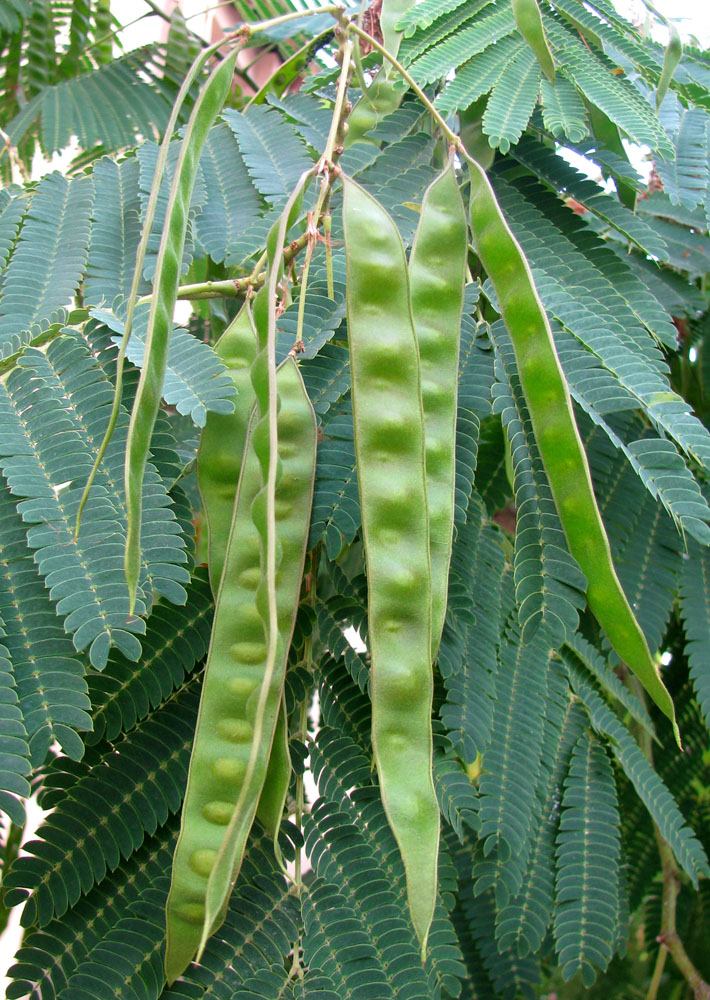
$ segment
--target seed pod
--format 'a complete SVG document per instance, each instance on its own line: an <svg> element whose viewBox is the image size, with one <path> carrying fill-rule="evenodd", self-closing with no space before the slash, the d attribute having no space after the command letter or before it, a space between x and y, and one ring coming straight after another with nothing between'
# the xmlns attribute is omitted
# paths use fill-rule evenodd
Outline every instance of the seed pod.
<svg viewBox="0 0 710 1000"><path fill-rule="evenodd" d="M225 365L237 392L233 414L208 413L206 423L201 435L197 458L197 477L208 535L208 568L213 595L218 593L246 440L248 423L254 400L250 371L256 352L256 334L250 308L246 303L215 345L215 352Z"/></svg>
<svg viewBox="0 0 710 1000"><path fill-rule="evenodd" d="M190 203L200 156L210 128L223 106L230 88L237 54L234 49L215 69L200 93L185 129L167 207L156 267L143 366L131 416L127 439L125 469L127 520L125 567L131 614L135 604L141 564L141 529L143 480L163 388Z"/></svg>
<svg viewBox="0 0 710 1000"><path fill-rule="evenodd" d="M262 791L281 698L286 660L299 598L309 524L315 468L316 419L295 360L289 358L279 367L279 457L282 468L276 491L277 528L281 554L276 594L278 621L277 657L270 677L265 676L268 619L258 595L264 575L260 533L252 514L263 483L253 435L256 424L252 421L216 609L179 838L174 858L172 883L167 906L166 974L170 983L182 972L205 939L216 929L239 870L246 841ZM217 873L217 863L221 854L229 860ZM214 893L211 907L206 906L209 888ZM262 684L269 684L262 699Z"/></svg>
<svg viewBox="0 0 710 1000"><path fill-rule="evenodd" d="M554 60L544 30L540 10L536 0L511 0L517 28L530 47L549 82L555 84L555 69Z"/></svg>
<svg viewBox="0 0 710 1000"><path fill-rule="evenodd" d="M446 612L454 517L455 459L459 340L468 244L466 215L451 160L442 173L434 180L425 193L409 264L410 291L414 328L420 357L426 455L426 472L432 588L432 660L437 654Z"/></svg>
<svg viewBox="0 0 710 1000"><path fill-rule="evenodd" d="M343 218L347 271L347 307L356 454L368 582L368 631L371 655L372 741L384 808L405 867L410 914L424 954L437 896L439 813L432 775L431 580L425 468L425 444L419 359L411 315L407 264L401 239L392 219L371 195L349 178L344 178Z"/></svg>
<svg viewBox="0 0 710 1000"><path fill-rule="evenodd" d="M494 286L514 350L521 385L531 418L534 434L569 548L587 579L587 598L590 608L618 654L636 674L652 699L671 721L677 741L681 744L672 699L661 681L643 633L633 613L614 568L609 543L594 494L588 460L575 422L568 386L557 355L548 319L538 296L527 262L503 216L485 173L475 161L469 158L471 185L470 215L474 246Z"/></svg>

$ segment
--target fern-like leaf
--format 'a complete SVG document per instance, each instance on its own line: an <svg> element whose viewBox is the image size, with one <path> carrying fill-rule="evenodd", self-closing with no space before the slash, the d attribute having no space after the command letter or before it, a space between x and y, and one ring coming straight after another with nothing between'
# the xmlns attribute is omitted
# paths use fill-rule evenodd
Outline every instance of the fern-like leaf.
<svg viewBox="0 0 710 1000"><path fill-rule="evenodd" d="M497 532L484 522L482 506L474 497L469 508L469 521L459 527L453 548L449 581L448 611L439 653L439 666L447 691L447 698L440 710L441 719L464 762L473 763L478 753L483 753L490 742L496 691L495 679L497 651L501 628L501 587L505 558Z"/></svg>
<svg viewBox="0 0 710 1000"><path fill-rule="evenodd" d="M3 568L0 590L0 611L4 625L4 641L11 658L18 697L33 766L43 765L52 742L57 740L66 754L76 760L82 757L85 748L77 732L91 730L90 705L85 677L86 660L76 654L69 638L64 634L46 589L26 544L26 533L9 491L3 482L0 494L0 564ZM23 612L31 607L31 614Z"/></svg>
<svg viewBox="0 0 710 1000"><path fill-rule="evenodd" d="M39 839L26 844L26 855L15 862L5 880L8 906L26 900L22 916L23 926L45 926L55 917L60 917L109 872L141 846L147 835L151 835L179 809L183 798L198 703L198 693L194 683L177 693L126 738L104 747L103 755L93 750L87 753L86 770L36 832Z"/></svg>
<svg viewBox="0 0 710 1000"><path fill-rule="evenodd" d="M427 84L447 75L451 71L509 34L515 30L515 21L511 7L496 9L480 18L471 26L455 32L447 39L436 45L411 64L411 72L417 83L421 85Z"/></svg>
<svg viewBox="0 0 710 1000"><path fill-rule="evenodd" d="M29 797L31 789L27 777L31 772L30 753L28 738L19 704L10 656L10 650L0 641L0 808L19 828L25 825L25 809L21 800ZM0 617L0 640L5 638L6 633L2 619Z"/></svg>
<svg viewBox="0 0 710 1000"><path fill-rule="evenodd" d="M6 188L0 193L4 196L0 202L0 269L4 268L14 245L21 222L28 205L28 199L17 194L13 196Z"/></svg>
<svg viewBox="0 0 710 1000"><path fill-rule="evenodd" d="M543 121L545 126L557 140L565 136L573 143L581 142L589 132L586 110L580 94L574 86L559 73L554 84L543 78L541 82L541 97Z"/></svg>
<svg viewBox="0 0 710 1000"><path fill-rule="evenodd" d="M367 979L377 984L378 996L405 996L414 1000L428 1000L441 997L442 986L455 991L463 971L452 927L441 903L437 907L430 935L426 965L423 969L408 913L404 869L381 804L378 790L370 785L359 789L343 801L342 790L351 786L355 776L369 774L369 764L354 745L331 730L321 729L311 749L312 768L320 789L335 800L323 797L314 804L306 828L306 843L317 877L337 888L338 906L344 906L355 927L359 924L375 947L365 960L360 975L367 969ZM354 936L337 934L337 924L326 914L330 904L325 902L321 922L329 929L317 952L317 965L338 984L337 971L359 954ZM355 996L361 996L357 978L345 980Z"/></svg>
<svg viewBox="0 0 710 1000"><path fill-rule="evenodd" d="M338 402L347 392L350 387L349 351L343 343L325 342L314 357L305 362L300 366L309 397L317 414L325 426L329 419L326 415L333 404Z"/></svg>
<svg viewBox="0 0 710 1000"><path fill-rule="evenodd" d="M673 156L673 147L650 107L629 81L619 78L612 72L613 66L612 62L596 50L592 51L579 37L577 33L565 26L555 18L545 12L543 21L546 34L555 53L556 63L563 67L566 75L579 89L582 94L602 111L634 141L647 144L664 156Z"/></svg>
<svg viewBox="0 0 710 1000"><path fill-rule="evenodd" d="M152 885L170 871L177 825L173 820L145 842L128 860L103 879L101 883L78 901L71 911L71 919L55 919L42 928L33 928L26 931L14 965L9 970L8 1000L19 1000L24 997L34 1000L54 1000L93 949L103 941L113 927L130 913L130 909Z"/></svg>
<svg viewBox="0 0 710 1000"><path fill-rule="evenodd" d="M189 416L198 427L204 427L207 412L226 413L233 412L234 389L230 378L225 373L223 364L209 345L199 340L183 328L176 326L172 332L169 345L167 363L162 393L165 402L176 409L178 413ZM148 323L148 308L139 306L136 310L132 329L126 353L129 360L139 368L143 367ZM105 310L94 309L89 314L115 331L114 343L120 344L124 327L122 320Z"/></svg>
<svg viewBox="0 0 710 1000"><path fill-rule="evenodd" d="M499 668L496 677L496 698L491 742L483 757L483 768L479 784L480 796L479 813L484 854L475 866L476 895L492 887L499 908L517 895L520 890L531 847L532 820L536 810L535 791L540 771L543 740L548 667L551 652L547 633L541 628L532 640L522 642L518 629L510 628L501 647Z"/></svg>
<svg viewBox="0 0 710 1000"><path fill-rule="evenodd" d="M434 738L433 773L436 794L442 816L455 831L460 840L464 840L464 826L478 831L478 800L476 792L465 769L456 755L451 740L436 732Z"/></svg>
<svg viewBox="0 0 710 1000"><path fill-rule="evenodd" d="M312 517L310 531L310 546L314 545L319 538L324 540L329 558L335 559L344 546L352 542L360 526L361 520L353 436L352 405L349 396L330 410L324 432L325 437L319 444Z"/></svg>
<svg viewBox="0 0 710 1000"><path fill-rule="evenodd" d="M42 178L34 195L16 247L4 275L2 299L0 303L0 357L6 357L17 352L22 345L29 342L33 326L43 327L49 325L59 310L71 301L78 285L86 262L89 239L89 219L93 202L93 183L88 177L69 181L57 172ZM41 255L42 266L38 267L38 251Z"/></svg>
<svg viewBox="0 0 710 1000"><path fill-rule="evenodd" d="M239 236L255 222L259 214L260 207L258 193L252 184L232 131L222 122L210 130L200 161L200 165L207 193L207 198L195 220L194 227L196 238L209 256L216 262L222 262Z"/></svg>
<svg viewBox="0 0 710 1000"><path fill-rule="evenodd" d="M539 64L530 46L526 45L506 66L491 92L483 119L483 130L489 137L490 145L504 153L517 143L530 118L538 100L541 76Z"/></svg>
<svg viewBox="0 0 710 1000"><path fill-rule="evenodd" d="M283 116L275 110L259 105L254 105L245 113L229 110L225 111L224 118L236 137L242 157L255 187L270 204L280 204L287 198L301 174L312 166L312 161L303 142Z"/></svg>
<svg viewBox="0 0 710 1000"><path fill-rule="evenodd" d="M693 542L689 544L687 557L684 561L680 581L680 610L686 637L686 651L696 696L707 726L710 730L710 551Z"/></svg>
<svg viewBox="0 0 710 1000"><path fill-rule="evenodd" d="M684 107L673 92L667 95L659 114L660 119L675 144L675 157L658 161L656 168L663 185L663 190L672 203L691 209L705 205L710 178L707 149L708 114L701 109Z"/></svg>
<svg viewBox="0 0 710 1000"><path fill-rule="evenodd" d="M146 630L140 618L129 619L123 567L123 543L125 524L122 468L127 416L123 414L112 443L107 452L78 537L73 537L76 513L83 486L100 443L113 396L110 385L80 336L68 330L44 352L28 350L0 390L3 433L0 443L0 458L12 492L23 499L19 507L23 520L29 523L28 541L60 615L78 650L88 648L92 666L103 668L113 642L131 659L137 659L141 648L136 636ZM141 588L154 588L176 603L185 602L184 584L190 577L182 565L187 561L179 525L171 512L169 499L155 472L150 470L144 486L144 569ZM101 546L101 560L98 573L94 552Z"/></svg>
<svg viewBox="0 0 710 1000"><path fill-rule="evenodd" d="M710 875L710 866L702 846L693 832L687 825L675 801L661 779L648 762L630 733L603 701L591 682L573 662L565 660L573 688L589 713L591 723L596 732L609 738L614 755L659 828L661 834L671 847L679 863L695 886L700 875Z"/></svg>
<svg viewBox="0 0 710 1000"><path fill-rule="evenodd" d="M514 35L507 35L472 58L459 67L453 80L436 98L435 105L442 114L447 114L457 110L465 110L477 99L491 90L498 82L508 64L514 59L520 57L527 45Z"/></svg>
<svg viewBox="0 0 710 1000"><path fill-rule="evenodd" d="M555 940L564 978L569 981L579 970L587 988L593 983L597 969L604 971L612 958L618 905L619 885L619 819L614 778L610 762L602 746L585 732L579 738L573 749L569 772L565 781L557 844L556 892L558 905L554 923Z"/></svg>
<svg viewBox="0 0 710 1000"><path fill-rule="evenodd" d="M209 642L213 604L205 570L196 571L188 591L188 600L184 607L159 602L153 609L147 624L146 634L142 641L143 652L139 664L130 661L118 651L113 651L104 670L89 676L89 692L93 710L93 731L87 738L87 743L93 744L103 739L116 740L122 731L128 732L144 719L185 682L188 675L205 656Z"/></svg>
<svg viewBox="0 0 710 1000"><path fill-rule="evenodd" d="M613 197L602 190L600 186L570 165L561 157L530 139L524 138L516 147L513 154L516 160L526 165L542 182L551 186L562 195L570 197L633 243L645 254L654 256L661 260L668 260L667 246L651 226Z"/></svg>
<svg viewBox="0 0 710 1000"><path fill-rule="evenodd" d="M84 283L84 302L89 305L112 305L117 295L126 300L130 292L141 229L140 224L141 204L139 194L139 164L135 158L118 163L108 158L102 158L94 166L93 175L96 192L91 233L91 240ZM149 288L146 284L138 289L141 294Z"/></svg>
<svg viewBox="0 0 710 1000"><path fill-rule="evenodd" d="M163 93L157 84L157 67L151 64L152 47L135 50L85 75L49 85L45 76L41 89L6 128L15 146L19 144L39 117L41 141L44 153L49 155L62 149L68 144L72 135L76 135L83 150L99 146L105 151L114 151L135 143L136 135L162 134L168 121L175 89L166 87Z"/></svg>
<svg viewBox="0 0 710 1000"><path fill-rule="evenodd" d="M567 773L572 749L583 731L586 719L583 711L570 698L567 678L557 665L553 665L548 676L548 696L545 709L545 727L538 798L540 815L536 825L532 849L520 892L496 915L496 937L500 951L511 949L522 957L535 954L539 951L551 925L554 911L555 851L555 839L558 830L564 778Z"/></svg>
<svg viewBox="0 0 710 1000"><path fill-rule="evenodd" d="M609 667L597 649L579 633L569 637L566 644L565 656L572 652L585 669L589 671L600 686L604 689L626 709L634 720L650 734L655 736L655 727L644 705L624 684L619 678L614 670Z"/></svg>

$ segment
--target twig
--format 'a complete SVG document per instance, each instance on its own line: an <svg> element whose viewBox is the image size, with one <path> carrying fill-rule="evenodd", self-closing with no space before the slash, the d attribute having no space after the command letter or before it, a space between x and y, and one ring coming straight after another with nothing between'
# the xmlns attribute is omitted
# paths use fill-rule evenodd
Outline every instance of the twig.
<svg viewBox="0 0 710 1000"><path fill-rule="evenodd" d="M4 144L4 148L7 152L11 165L17 169L22 180L26 184L30 181L30 176L18 153L16 148L12 143L10 136L0 127L0 139Z"/></svg>
<svg viewBox="0 0 710 1000"><path fill-rule="evenodd" d="M677 901L681 885L681 874L671 848L662 835L655 821L654 828L662 870L662 897L661 926L657 939L659 950L651 981L645 1000L657 1000L658 993L667 954L671 957L693 992L694 1000L710 1000L710 986L705 982L688 955L677 931L676 913ZM649 762L653 765L653 748L651 734L642 729L639 733L639 740L642 749ZM637 678L628 675L626 679L628 685L645 706L647 700L644 692Z"/></svg>

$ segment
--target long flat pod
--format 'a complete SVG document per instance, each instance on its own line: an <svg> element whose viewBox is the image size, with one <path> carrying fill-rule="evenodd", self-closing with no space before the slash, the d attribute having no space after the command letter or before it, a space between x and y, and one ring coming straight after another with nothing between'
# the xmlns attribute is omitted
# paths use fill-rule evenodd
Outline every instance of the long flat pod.
<svg viewBox="0 0 710 1000"><path fill-rule="evenodd" d="M460 326L464 292L468 230L465 210L452 163L447 166L425 192L409 264L410 290L413 322L420 358L426 453L426 472L432 588L432 660L437 654L445 618L454 520L456 423Z"/></svg>
<svg viewBox="0 0 710 1000"><path fill-rule="evenodd" d="M149 316L144 362L132 411L127 440L125 467L127 522L125 565L131 612L134 607L140 572L141 554L140 547L143 481L154 426L157 418L163 387L190 203L201 153L209 130L223 106L230 89L237 53L235 49L225 57L212 73L199 95L185 129L166 211L165 223L160 243Z"/></svg>
<svg viewBox="0 0 710 1000"><path fill-rule="evenodd" d="M555 63L545 33L537 0L511 0L517 28L530 47L547 79L554 84L555 80Z"/></svg>
<svg viewBox="0 0 710 1000"><path fill-rule="evenodd" d="M256 355L256 332L249 304L245 303L238 314L216 343L215 352L225 365L237 392L234 411L230 414L208 413L206 423L201 435L197 459L197 477L208 535L208 567L212 593L217 594L221 577L245 446L249 419L255 398L251 380L251 366Z"/></svg>
<svg viewBox="0 0 710 1000"><path fill-rule="evenodd" d="M214 916L207 920L206 897L220 851L230 857L225 876L214 888L221 900L216 909L220 912L231 891L261 792L278 714L287 653L298 603L309 523L315 470L316 427L315 416L296 363L289 358L279 368L277 378L281 406L278 417L280 475L276 491L276 521L281 557L276 586L279 638L277 663L270 682L262 718L256 719L266 657L266 620L256 593L263 576L260 534L252 519L252 505L262 486L260 465L250 438L242 471L222 580L219 591L180 833L174 859L172 883L167 908L166 974L172 983L198 951L203 935L216 929ZM256 732L260 734L256 762L246 789L244 784ZM235 806L241 798L244 805L237 816Z"/></svg>
<svg viewBox="0 0 710 1000"><path fill-rule="evenodd" d="M286 801L292 770L289 746L289 733L285 699L282 695L280 708L278 714L264 783L256 812L258 818L277 845L278 835Z"/></svg>
<svg viewBox="0 0 710 1000"><path fill-rule="evenodd" d="M411 919L424 951L436 900L439 833L439 812L432 779L432 749L431 584L425 468L424 431L418 351L411 316L407 264L401 239L393 220L371 195L345 176L343 216L347 267L347 305L356 452L368 581L368 630L371 655L372 739L385 812L398 844L405 869Z"/></svg>
<svg viewBox="0 0 710 1000"><path fill-rule="evenodd" d="M587 597L590 608L621 658L637 676L650 696L671 721L676 738L680 744L672 699L659 677L648 644L630 606L614 568L607 536L595 499L588 462L575 421L568 387L557 355L551 329L522 250L507 226L485 172L469 157L471 185L470 219L475 248L494 286L515 353L519 375L537 443L569 548L587 578Z"/></svg>

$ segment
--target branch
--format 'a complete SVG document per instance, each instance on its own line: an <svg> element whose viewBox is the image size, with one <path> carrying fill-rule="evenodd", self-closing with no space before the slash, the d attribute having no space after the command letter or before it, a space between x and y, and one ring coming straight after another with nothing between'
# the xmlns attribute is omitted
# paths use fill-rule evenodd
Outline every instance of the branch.
<svg viewBox="0 0 710 1000"><path fill-rule="evenodd" d="M680 888L680 873L673 854L669 846L655 826L656 836L663 874L662 917L661 929L657 939L660 945L657 967L661 962L661 954L665 951L670 955L693 992L694 1000L710 1000L710 986L705 982L689 957L677 932L676 919L676 906ZM654 975L646 1000L655 1000L658 985L655 981L659 976Z"/></svg>
<svg viewBox="0 0 710 1000"><path fill-rule="evenodd" d="M662 836L658 827L654 822L654 830L661 862L663 879L661 927L657 939L660 946L651 982L645 1000L657 1000L658 993L667 954L669 954L693 992L694 1000L710 1000L710 986L705 982L688 955L677 931L676 913L677 901L681 884L681 874L671 848ZM649 762L653 765L652 737L645 730L639 733L639 742ZM627 684L645 705L646 697L638 679L629 675L626 679Z"/></svg>

